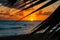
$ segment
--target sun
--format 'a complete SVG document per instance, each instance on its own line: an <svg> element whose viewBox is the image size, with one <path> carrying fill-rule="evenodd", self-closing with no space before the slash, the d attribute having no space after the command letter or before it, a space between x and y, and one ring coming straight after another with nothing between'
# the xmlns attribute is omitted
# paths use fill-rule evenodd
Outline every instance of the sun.
<svg viewBox="0 0 60 40"><path fill-rule="evenodd" d="M35 19L30 19L32 21Z"/></svg>

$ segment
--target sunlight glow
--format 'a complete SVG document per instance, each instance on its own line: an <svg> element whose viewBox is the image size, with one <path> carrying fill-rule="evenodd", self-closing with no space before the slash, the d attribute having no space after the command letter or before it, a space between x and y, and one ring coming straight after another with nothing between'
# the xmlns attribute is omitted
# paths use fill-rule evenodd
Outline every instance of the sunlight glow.
<svg viewBox="0 0 60 40"><path fill-rule="evenodd" d="M32 21L35 19L30 19Z"/></svg>

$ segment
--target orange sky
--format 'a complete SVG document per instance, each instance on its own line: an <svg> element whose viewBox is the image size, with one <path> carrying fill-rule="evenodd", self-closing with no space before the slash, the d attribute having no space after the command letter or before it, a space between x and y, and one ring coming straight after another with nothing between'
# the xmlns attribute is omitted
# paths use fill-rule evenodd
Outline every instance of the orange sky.
<svg viewBox="0 0 60 40"><path fill-rule="evenodd" d="M50 14L48 15L49 14L43 15L39 14L41 15L35 15L37 14L41 11L40 10L29 16L23 19L20 19L23 17L27 15L33 11L37 9L43 5L45 4L43 3L42 3L38 5L28 9L18 13L18 14L15 13L21 10L21 9L9 8L4 6L0 6L0 12L5 13L6 12L10 14L6 15L1 15L0 13L0 20L32 20L30 21L35 20L45 20L48 16L49 18ZM45 8L41 9L43 12L43 13L46 12L54 12L54 11L59 5L56 4L58 3L55 3ZM2 10L4 11L1 11ZM19 16L19 14L20 14L20 15ZM12 17L12 15L13 15L13 16Z"/></svg>

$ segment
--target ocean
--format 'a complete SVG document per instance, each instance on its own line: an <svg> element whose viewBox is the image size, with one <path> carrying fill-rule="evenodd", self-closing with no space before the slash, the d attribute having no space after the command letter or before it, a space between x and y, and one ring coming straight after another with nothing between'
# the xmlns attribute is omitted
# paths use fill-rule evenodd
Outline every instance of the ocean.
<svg viewBox="0 0 60 40"><path fill-rule="evenodd" d="M11 36L20 35L29 34L33 28L37 26L37 25L41 23L41 21L17 21L19 22L15 21L9 20L11 21L7 20L0 20L0 37L3 36Z"/></svg>

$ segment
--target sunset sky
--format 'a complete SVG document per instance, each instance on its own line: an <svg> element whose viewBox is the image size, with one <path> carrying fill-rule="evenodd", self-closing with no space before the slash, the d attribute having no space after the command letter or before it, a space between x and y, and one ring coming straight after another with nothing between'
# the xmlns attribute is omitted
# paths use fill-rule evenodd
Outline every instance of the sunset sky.
<svg viewBox="0 0 60 40"><path fill-rule="evenodd" d="M48 12L52 12L50 13L54 12L57 7L60 6L60 0L57 2L56 2L53 4L47 7L42 9L29 16L23 19L20 19L23 17L27 15L33 11L37 9L47 3L49 1L44 2L33 7L23 11L19 12L21 9L11 8L4 6L0 4L0 20L32 20L30 21L35 20L44 20L48 17L50 16L50 14L48 15ZM42 10L42 14L38 15L37 14L41 13L41 10ZM44 13L47 13L45 16ZM2 12L2 13L1 14L1 12ZM20 13L17 13L18 12ZM7 14L4 14L5 13Z"/></svg>

